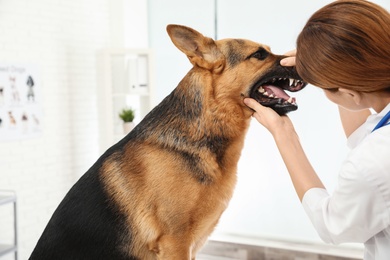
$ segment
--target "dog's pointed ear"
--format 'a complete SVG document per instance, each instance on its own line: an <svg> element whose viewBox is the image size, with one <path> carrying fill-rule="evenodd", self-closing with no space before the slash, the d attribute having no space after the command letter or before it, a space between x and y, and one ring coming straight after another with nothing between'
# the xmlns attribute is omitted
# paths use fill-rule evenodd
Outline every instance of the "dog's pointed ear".
<svg viewBox="0 0 390 260"><path fill-rule="evenodd" d="M206 37L200 33L193 29L185 26L179 25L175 25L171 24L167 26L167 31L172 41L177 48L186 54L192 64L211 71L215 73L220 73L223 69L225 65L225 60L224 56L220 51L216 45L213 39Z"/></svg>

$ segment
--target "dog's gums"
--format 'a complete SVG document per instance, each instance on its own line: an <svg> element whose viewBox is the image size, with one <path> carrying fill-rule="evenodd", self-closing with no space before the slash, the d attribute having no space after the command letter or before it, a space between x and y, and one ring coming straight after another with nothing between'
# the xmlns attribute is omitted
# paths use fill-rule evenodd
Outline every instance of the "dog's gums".
<svg viewBox="0 0 390 260"><path fill-rule="evenodd" d="M270 84L264 84L265 85L259 87L258 91L261 94L270 98L274 98L276 99L281 98L290 103L294 105L296 105L295 98L290 97L284 90L279 87L278 87L271 85L272 84L277 81L279 82L282 81L286 83L288 79L289 87L292 88L296 88L301 89L304 83L300 80L293 79L279 78L280 79L273 78Z"/></svg>
<svg viewBox="0 0 390 260"><path fill-rule="evenodd" d="M296 103L296 99L294 97L290 97L285 91L285 90L293 92L299 91L308 84L304 82L297 76L299 75L294 75L294 77L266 77L262 79L252 88L251 97L264 106L270 107L274 110L280 115L283 115L291 111L295 111L298 107ZM295 70L288 73L291 74L295 74Z"/></svg>

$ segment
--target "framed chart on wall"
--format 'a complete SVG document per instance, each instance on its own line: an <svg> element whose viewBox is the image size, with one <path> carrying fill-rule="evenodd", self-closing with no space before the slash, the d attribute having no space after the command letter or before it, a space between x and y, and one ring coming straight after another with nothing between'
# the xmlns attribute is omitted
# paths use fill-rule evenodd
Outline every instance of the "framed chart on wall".
<svg viewBox="0 0 390 260"><path fill-rule="evenodd" d="M39 69L36 65L26 64L0 63L0 141L9 141L33 138L40 136L42 132L42 97L39 72Z"/></svg>

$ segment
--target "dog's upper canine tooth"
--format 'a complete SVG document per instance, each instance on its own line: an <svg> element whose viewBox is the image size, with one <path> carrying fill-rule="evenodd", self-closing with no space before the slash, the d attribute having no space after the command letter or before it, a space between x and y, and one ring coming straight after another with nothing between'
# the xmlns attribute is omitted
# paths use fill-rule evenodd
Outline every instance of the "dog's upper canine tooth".
<svg viewBox="0 0 390 260"><path fill-rule="evenodd" d="M258 92L263 93L265 92L264 88L262 87L261 86L258 90Z"/></svg>
<svg viewBox="0 0 390 260"><path fill-rule="evenodd" d="M289 78L289 85L292 86L293 86L293 84L295 80L291 78Z"/></svg>
<svg viewBox="0 0 390 260"><path fill-rule="evenodd" d="M299 81L299 80L289 78L290 85L291 87L295 87Z"/></svg>

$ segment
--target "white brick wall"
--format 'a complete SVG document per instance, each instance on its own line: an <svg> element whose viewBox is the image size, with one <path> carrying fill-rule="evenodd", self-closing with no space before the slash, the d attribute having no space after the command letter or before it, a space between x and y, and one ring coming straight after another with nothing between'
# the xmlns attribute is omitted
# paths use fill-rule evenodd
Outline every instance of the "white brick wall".
<svg viewBox="0 0 390 260"><path fill-rule="evenodd" d="M91 165L98 157L97 107L96 102L97 91L96 86L95 56L96 50L109 46L109 0L1 0L0 5L0 62L33 63L40 67L43 93L44 131L42 137L23 141L0 142L0 189L12 189L17 191L19 216L19 259L27 259L51 215L69 188ZM0 243L9 241L9 210L0 208Z"/></svg>

